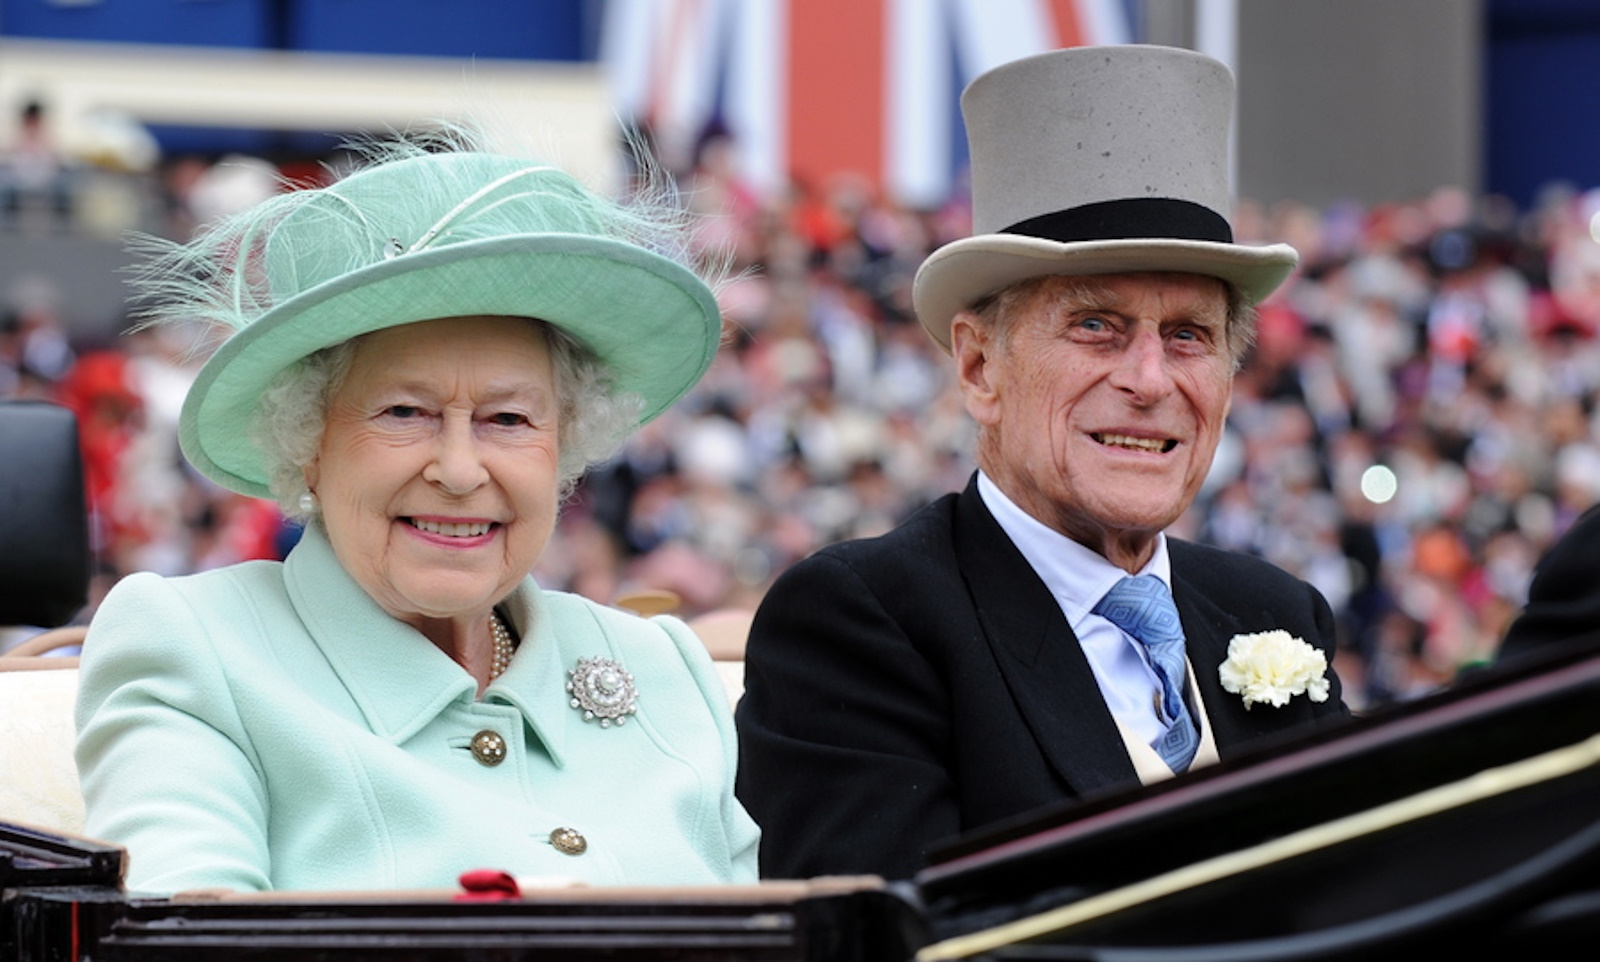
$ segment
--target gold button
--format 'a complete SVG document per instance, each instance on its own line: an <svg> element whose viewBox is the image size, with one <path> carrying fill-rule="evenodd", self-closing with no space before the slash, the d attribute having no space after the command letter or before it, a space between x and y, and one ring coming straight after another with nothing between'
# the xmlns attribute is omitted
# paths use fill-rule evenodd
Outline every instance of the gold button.
<svg viewBox="0 0 1600 962"><path fill-rule="evenodd" d="M583 854L587 848L587 842L583 835L574 829L566 827L554 829L550 834L549 839L554 848L562 853L574 856Z"/></svg>
<svg viewBox="0 0 1600 962"><path fill-rule="evenodd" d="M482 730L473 737L471 744L471 750L474 757L481 764L491 767L499 765L506 758L507 748L505 739L497 733L491 730Z"/></svg>

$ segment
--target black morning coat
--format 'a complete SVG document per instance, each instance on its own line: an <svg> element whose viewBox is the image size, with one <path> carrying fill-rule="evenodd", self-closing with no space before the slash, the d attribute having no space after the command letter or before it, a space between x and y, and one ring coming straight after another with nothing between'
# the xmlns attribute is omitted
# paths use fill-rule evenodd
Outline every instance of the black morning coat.
<svg viewBox="0 0 1600 962"><path fill-rule="evenodd" d="M939 499L884 536L828 546L784 572L763 599L748 639L744 695L737 709L740 750L737 793L763 830L760 868L765 879L863 873L908 880L924 865L929 848L965 833L1042 807L1139 786L1138 776L1084 654L1054 598L983 504L974 478L963 492ZM1336 675L1327 701L1318 704L1301 694L1282 707L1258 704L1247 710L1239 696L1222 690L1218 673L1234 635L1282 629L1321 649L1332 663L1335 632L1330 606L1314 587L1257 558L1168 538L1173 584L1190 657L1221 760L1280 733L1347 716Z"/></svg>

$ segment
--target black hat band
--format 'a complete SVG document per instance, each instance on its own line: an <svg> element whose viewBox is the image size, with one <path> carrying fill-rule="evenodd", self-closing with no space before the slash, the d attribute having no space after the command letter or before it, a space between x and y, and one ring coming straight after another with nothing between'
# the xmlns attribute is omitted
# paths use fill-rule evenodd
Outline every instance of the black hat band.
<svg viewBox="0 0 1600 962"><path fill-rule="evenodd" d="M1000 233L1024 235L1063 243L1128 239L1165 239L1233 243L1232 229L1226 219L1211 209L1191 201L1167 198L1132 198L1097 202L1032 217L1002 229Z"/></svg>

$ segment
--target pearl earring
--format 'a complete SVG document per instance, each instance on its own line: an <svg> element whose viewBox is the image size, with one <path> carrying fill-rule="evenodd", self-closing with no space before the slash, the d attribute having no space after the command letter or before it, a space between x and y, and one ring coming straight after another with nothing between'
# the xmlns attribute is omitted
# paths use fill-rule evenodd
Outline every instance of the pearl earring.
<svg viewBox="0 0 1600 962"><path fill-rule="evenodd" d="M313 491L307 490L300 495L298 501L298 507L303 514L309 515L314 513L318 504L317 498Z"/></svg>

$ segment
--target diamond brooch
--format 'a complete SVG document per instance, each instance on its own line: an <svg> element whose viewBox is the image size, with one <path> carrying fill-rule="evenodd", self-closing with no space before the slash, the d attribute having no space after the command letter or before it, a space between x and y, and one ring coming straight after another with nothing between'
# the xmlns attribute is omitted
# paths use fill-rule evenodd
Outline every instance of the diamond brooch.
<svg viewBox="0 0 1600 962"><path fill-rule="evenodd" d="M570 670L566 689L572 696L569 703L575 709L581 711L586 722L597 720L602 728L625 724L629 716L636 712L637 692L633 683L633 675L623 669L619 663L610 658L579 658L576 668Z"/></svg>

